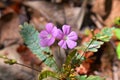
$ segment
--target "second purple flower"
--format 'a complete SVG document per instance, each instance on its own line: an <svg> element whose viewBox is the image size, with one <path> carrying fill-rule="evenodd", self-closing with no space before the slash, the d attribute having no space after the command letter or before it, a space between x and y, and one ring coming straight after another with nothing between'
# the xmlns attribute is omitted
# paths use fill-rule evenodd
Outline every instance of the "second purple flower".
<svg viewBox="0 0 120 80"><path fill-rule="evenodd" d="M63 25L63 27L62 27L62 31L60 29L58 29L58 36L57 37L58 39L60 39L59 43L57 44L62 47L62 48L67 49L67 46L68 48L73 49L77 45L77 42L76 41L78 39L78 36L77 35L76 32L73 31L71 31L71 27L69 25ZM62 32L63 31L63 32Z"/></svg>

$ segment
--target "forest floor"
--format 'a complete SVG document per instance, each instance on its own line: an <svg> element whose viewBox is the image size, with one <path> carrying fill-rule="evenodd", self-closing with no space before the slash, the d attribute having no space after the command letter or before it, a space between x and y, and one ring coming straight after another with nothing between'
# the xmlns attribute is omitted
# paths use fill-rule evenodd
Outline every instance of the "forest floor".
<svg viewBox="0 0 120 80"><path fill-rule="evenodd" d="M49 22L50 21L59 26L64 25L62 24L67 24L71 25L72 29L76 31L81 39L84 40L84 37L81 37L82 33L85 29L86 28L95 28L100 29L106 26L112 27L114 24L114 20L115 18L120 16L120 0L108 0L110 1L104 0L90 0L92 1L84 0L73 0L69 1L63 0L52 0L38 1L34 1L10 0L14 2L7 5L0 1L0 51L0 55L4 55L8 56L8 57L16 60L20 63L30 66L31 68L35 68L41 71L41 67L40 60L37 59L27 47L25 47L24 43L19 33L20 29L19 25L25 23L23 22L28 22L33 24L38 31L42 30L44 28L45 24ZM106 78L106 80L120 80L120 60L117 59L117 57L115 49L115 42L116 41L112 40L110 42L106 43L99 49L97 53L94 53L94 56L92 56L93 61L90 65L90 69L87 74L92 74L101 76ZM15 64L16 65L11 65L5 64L3 60L1 58L0 61L0 80L33 80L37 79L37 75L38 73L32 69L30 69L26 67Z"/></svg>

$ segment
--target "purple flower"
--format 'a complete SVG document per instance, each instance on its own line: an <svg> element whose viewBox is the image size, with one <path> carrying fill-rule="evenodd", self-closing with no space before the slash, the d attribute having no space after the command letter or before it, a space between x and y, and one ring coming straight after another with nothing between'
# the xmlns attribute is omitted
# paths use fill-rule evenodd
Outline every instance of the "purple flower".
<svg viewBox="0 0 120 80"><path fill-rule="evenodd" d="M40 39L40 45L43 47L51 46L55 41L55 39L57 35L58 31L57 33L58 29L51 23L47 23L49 24L46 24L46 30L42 30L39 35Z"/></svg>
<svg viewBox="0 0 120 80"><path fill-rule="evenodd" d="M77 45L77 42L76 41L78 39L78 36L77 35L76 32L73 31L71 31L71 29L69 25L63 25L63 27L62 27L62 31L60 29L58 29L58 36L57 37L58 39L60 39L59 43L57 44L62 47L62 48L67 49L67 46L68 48L73 49ZM63 32L62 32L63 31Z"/></svg>

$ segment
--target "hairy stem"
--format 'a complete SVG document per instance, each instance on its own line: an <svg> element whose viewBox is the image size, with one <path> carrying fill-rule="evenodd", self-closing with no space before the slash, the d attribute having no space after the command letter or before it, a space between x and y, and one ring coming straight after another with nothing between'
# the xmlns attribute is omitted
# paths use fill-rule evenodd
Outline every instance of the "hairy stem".
<svg viewBox="0 0 120 80"><path fill-rule="evenodd" d="M81 59L86 52L87 50L94 40L93 38L87 47L86 47L80 57L80 61Z"/></svg>
<svg viewBox="0 0 120 80"><path fill-rule="evenodd" d="M26 67L34 70L38 72L40 72L40 70L34 68L26 65L19 63L15 63L18 65Z"/></svg>
<svg viewBox="0 0 120 80"><path fill-rule="evenodd" d="M40 70L36 69L26 65L19 63L15 60L13 59L9 59L8 57L1 55L0 54L0 58L5 59L3 60L9 62L5 64L8 64L13 65L13 64L17 64L23 66L34 70L38 72L40 72ZM11 61L16 61L12 64L11 64Z"/></svg>

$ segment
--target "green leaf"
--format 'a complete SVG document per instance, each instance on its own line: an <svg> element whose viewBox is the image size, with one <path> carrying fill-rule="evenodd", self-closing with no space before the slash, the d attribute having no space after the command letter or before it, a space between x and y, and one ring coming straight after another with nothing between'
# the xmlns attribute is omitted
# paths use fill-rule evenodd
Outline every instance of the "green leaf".
<svg viewBox="0 0 120 80"><path fill-rule="evenodd" d="M72 52L68 54L67 59L66 57L65 65L69 65L71 62L76 53L76 50L73 50Z"/></svg>
<svg viewBox="0 0 120 80"><path fill-rule="evenodd" d="M104 79L98 76L94 76L92 75L86 78L88 79L85 80L104 80Z"/></svg>
<svg viewBox="0 0 120 80"><path fill-rule="evenodd" d="M24 40L25 44L27 44L27 46L31 49L33 53L37 55L37 57L38 57L42 60L43 60L46 65L53 68L55 71L57 68L57 64L56 66L55 59L54 60L53 56L50 56L53 54L45 54L45 52L50 53L50 49L47 47L41 47L39 43L40 41L40 39L38 37L39 32L31 25L26 23L25 22L23 26L22 24L21 31L20 32Z"/></svg>
<svg viewBox="0 0 120 80"><path fill-rule="evenodd" d="M50 77L54 78L59 79L59 75L57 73L50 71L47 70L42 72L39 74L39 80L42 80L48 77Z"/></svg>
<svg viewBox="0 0 120 80"><path fill-rule="evenodd" d="M116 36L120 41L120 28L115 28L114 31Z"/></svg>
<svg viewBox="0 0 120 80"><path fill-rule="evenodd" d="M120 59L120 43L119 43L116 49L118 59Z"/></svg>
<svg viewBox="0 0 120 80"><path fill-rule="evenodd" d="M110 40L113 34L112 32L114 28L104 27L106 28L103 28L101 32L95 35L95 38L102 41L107 42Z"/></svg>
<svg viewBox="0 0 120 80"><path fill-rule="evenodd" d="M76 47L77 50L82 50L82 51L86 50L86 51L97 52L98 48L100 48L100 47L104 42L108 42L111 38L113 34L112 32L114 29L115 28L110 28L106 27L102 29L100 33L96 34L93 38L93 41L91 40L88 42L86 42L81 46ZM92 41L92 43L90 42ZM87 50L85 49L87 48ZM89 46L89 44L90 44L90 45Z"/></svg>
<svg viewBox="0 0 120 80"><path fill-rule="evenodd" d="M116 25L120 25L120 17L117 17L114 22Z"/></svg>
<svg viewBox="0 0 120 80"><path fill-rule="evenodd" d="M74 50L72 52L68 54L67 58L66 59L65 63L63 64L63 67L61 68L61 73L62 73L66 75L70 74L68 72L70 72L72 67L71 67L73 64L72 64L72 61L75 56L76 53L76 50ZM72 64L72 65L71 64Z"/></svg>
<svg viewBox="0 0 120 80"><path fill-rule="evenodd" d="M76 47L76 49L84 51L87 48L86 53L87 51L91 51L91 52L97 52L98 48L100 48L101 45L105 42L102 42L102 41L97 41L97 40L94 40L92 41L92 44L91 41L84 43L82 46L79 47L80 46ZM90 43L91 43L91 44ZM90 45L89 44L90 44Z"/></svg>
<svg viewBox="0 0 120 80"><path fill-rule="evenodd" d="M81 76L79 75L75 77L77 78L75 79L80 80L104 80L104 79L98 76L95 76L91 75L87 77L86 75Z"/></svg>
<svg viewBox="0 0 120 80"><path fill-rule="evenodd" d="M86 80L87 76L88 75L83 75L81 76L79 75L74 77L78 80Z"/></svg>
<svg viewBox="0 0 120 80"><path fill-rule="evenodd" d="M85 51L97 52L97 49L100 48L100 47L104 42L94 40L91 44L89 43L91 42L89 42L83 45L88 46L90 44L90 45L87 50Z"/></svg>

